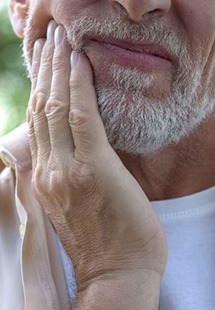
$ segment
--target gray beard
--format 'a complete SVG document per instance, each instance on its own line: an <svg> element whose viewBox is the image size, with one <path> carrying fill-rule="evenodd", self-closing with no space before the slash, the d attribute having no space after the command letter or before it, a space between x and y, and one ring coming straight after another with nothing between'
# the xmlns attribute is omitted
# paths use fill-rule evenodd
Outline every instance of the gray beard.
<svg viewBox="0 0 215 310"><path fill-rule="evenodd" d="M176 80L173 84L171 94L159 100L144 96L143 90L137 87L135 91L133 89L133 82L137 79L138 73L133 70L127 70L126 75L124 69L116 68L112 70L117 86L110 91L98 83L96 86L96 91L98 99L99 110L107 133L108 139L113 148L130 154L146 156L156 152L172 144L177 143L183 138L188 137L192 132L209 114L213 112L215 105L215 101L210 98L207 93L201 98L201 102L199 103L198 91L200 86L201 72L195 71L189 78L190 84L186 86ZM151 84L156 83L152 78L145 77L139 72L139 82L147 90Z"/></svg>
<svg viewBox="0 0 215 310"><path fill-rule="evenodd" d="M109 20L93 17L78 17L70 23L72 24L66 29L69 42L74 50L85 53L87 50L86 38L89 38L96 34L124 39L129 39L139 41L148 41L160 43L166 46L169 50L177 59L172 77L170 82L171 86L170 91L159 99L155 92L157 80L159 77L154 74L145 74L137 69L126 69L113 64L109 68L109 73L113 80L105 87L95 74L94 78L94 83L98 102L98 106L106 131L108 139L114 149L131 154L144 156L151 154L174 143L178 143L183 138L188 137L191 133L209 114L213 112L215 106L214 95L214 91L202 90L202 71L190 56L182 31L174 32L166 28L157 21L153 21L145 22L143 26L135 25L131 22L120 17L118 20ZM31 44L33 32L31 28L31 21L28 20L25 37L27 38L24 43L24 52L27 65L30 71L28 48ZM155 91L150 93L150 86Z"/></svg>
<svg viewBox="0 0 215 310"><path fill-rule="evenodd" d="M108 66L112 80L108 86L104 86L95 75L94 78L99 110L105 127L108 139L113 148L120 151L135 155L148 155L156 152L174 143L179 143L180 140L189 136L192 132L209 114L213 112L215 106L214 95L214 91L202 90L202 70L198 64L198 58L193 61L188 48L189 44L186 41L186 36L182 30L168 29L158 21L149 19L142 26L138 26L127 20L121 17L117 20L108 21L89 17L82 18L78 18L72 23L70 28L67 29L68 39L74 49L83 52L87 51L87 43L85 46L85 37L89 37L96 33L107 37L111 36L121 39L130 39L138 41L147 41L160 43L167 47L177 61L174 68L170 83L171 85L169 92L160 98L155 94L156 85L159 85L159 75L151 74L145 74L137 70L123 68L113 64ZM149 88L154 85L154 94Z"/></svg>

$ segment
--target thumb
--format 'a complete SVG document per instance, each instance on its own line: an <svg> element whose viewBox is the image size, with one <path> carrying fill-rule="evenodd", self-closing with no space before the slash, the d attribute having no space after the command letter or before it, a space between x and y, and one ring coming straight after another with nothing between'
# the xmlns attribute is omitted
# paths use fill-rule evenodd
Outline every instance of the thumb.
<svg viewBox="0 0 215 310"><path fill-rule="evenodd" d="M71 58L71 66L70 89L70 106L69 121L74 141L75 149L75 155L76 159L83 160L87 159L104 147L108 145L108 142L104 126L99 113L96 95L93 83L93 76L92 69L88 60L87 57L74 51L73 50Z"/></svg>

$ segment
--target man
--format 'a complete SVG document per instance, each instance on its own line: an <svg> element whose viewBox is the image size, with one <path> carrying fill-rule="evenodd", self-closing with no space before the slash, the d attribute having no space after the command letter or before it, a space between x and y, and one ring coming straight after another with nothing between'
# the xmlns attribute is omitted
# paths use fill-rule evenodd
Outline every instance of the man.
<svg viewBox="0 0 215 310"><path fill-rule="evenodd" d="M215 5L212 0L201 1L169 0L129 0L79 1L11 0L10 9L12 24L17 35L24 38L25 56L32 82L32 90L28 108L29 146L26 125L0 142L3 161L11 167L2 173L0 186L1 240L2 308L51 309L68 309L71 305L76 309L202 309L212 310L214 306L213 286L215 281L214 264L215 258L214 219L215 215L214 134L214 19ZM77 287L76 297L74 302L74 277L71 262L73 262ZM168 243L169 253L167 260L166 235ZM18 236L19 229L23 240Z"/></svg>

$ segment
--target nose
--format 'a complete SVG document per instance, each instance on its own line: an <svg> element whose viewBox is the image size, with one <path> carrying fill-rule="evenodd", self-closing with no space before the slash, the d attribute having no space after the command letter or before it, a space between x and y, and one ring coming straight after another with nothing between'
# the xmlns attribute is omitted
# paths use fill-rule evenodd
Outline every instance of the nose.
<svg viewBox="0 0 215 310"><path fill-rule="evenodd" d="M130 18L131 19L137 22L140 22L145 15L152 13L156 13L157 16L161 17L165 15L169 12L170 9L172 4L172 0L109 0L112 2L112 6L118 6L118 10L120 8L126 11Z"/></svg>

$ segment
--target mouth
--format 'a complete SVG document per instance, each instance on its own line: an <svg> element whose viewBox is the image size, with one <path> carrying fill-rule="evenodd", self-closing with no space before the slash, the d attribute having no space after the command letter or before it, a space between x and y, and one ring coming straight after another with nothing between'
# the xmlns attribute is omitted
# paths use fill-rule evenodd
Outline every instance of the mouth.
<svg viewBox="0 0 215 310"><path fill-rule="evenodd" d="M105 57L108 61L116 63L123 66L132 68L136 68L142 71L149 72L159 71L169 69L172 65L173 57L168 50L159 44L148 42L141 43L124 40L117 40L113 38L108 38L106 39L98 37L91 40L89 46L101 57Z"/></svg>

